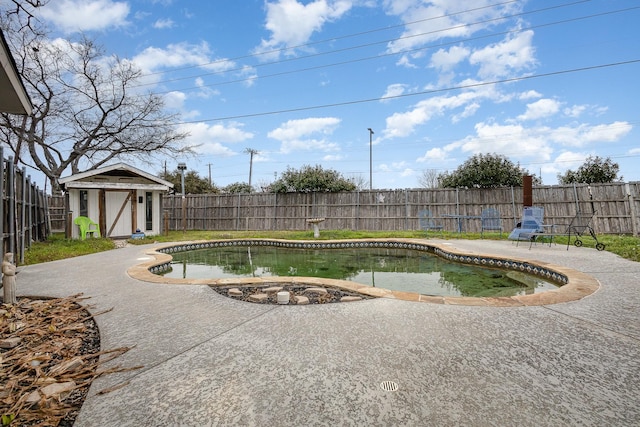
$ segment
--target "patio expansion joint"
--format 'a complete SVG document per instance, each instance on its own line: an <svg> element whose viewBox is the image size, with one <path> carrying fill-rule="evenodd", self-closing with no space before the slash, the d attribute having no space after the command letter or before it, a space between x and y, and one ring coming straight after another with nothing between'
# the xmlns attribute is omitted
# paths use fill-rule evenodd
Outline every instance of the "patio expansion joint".
<svg viewBox="0 0 640 427"><path fill-rule="evenodd" d="M635 342L640 342L640 337L638 337L620 332L581 317L571 315L554 308L554 306L544 305L545 306L540 306L541 308L554 312L554 313L562 316L567 317L574 321L588 325L596 329L598 329L617 336L626 338L631 340Z"/></svg>
<svg viewBox="0 0 640 427"><path fill-rule="evenodd" d="M274 306L268 308L264 311L243 321L212 336L178 352L162 360L150 365L147 365L135 371L133 375L118 383L109 387L115 389L128 385L133 379L166 363L180 356L185 354L202 345L218 338L234 330L258 319L270 313L278 308L278 306Z"/></svg>

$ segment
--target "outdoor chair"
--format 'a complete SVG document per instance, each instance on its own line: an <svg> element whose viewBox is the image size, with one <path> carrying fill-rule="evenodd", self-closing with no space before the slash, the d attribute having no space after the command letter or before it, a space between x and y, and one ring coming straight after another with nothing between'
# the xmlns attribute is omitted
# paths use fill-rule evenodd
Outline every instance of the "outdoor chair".
<svg viewBox="0 0 640 427"><path fill-rule="evenodd" d="M433 217L430 210L422 210L418 212L418 215L420 228L426 232L431 231L438 231L442 232L444 228L442 224L436 221Z"/></svg>
<svg viewBox="0 0 640 427"><path fill-rule="evenodd" d="M503 229L502 224L502 220L500 214L498 210L494 208L485 208L481 213L481 238L485 230L492 231L500 231L500 237L502 237L502 233Z"/></svg>
<svg viewBox="0 0 640 427"><path fill-rule="evenodd" d="M509 240L514 240L518 241L523 240L528 241L537 233L541 233L545 230L543 226L544 208L542 207L525 207L523 210L523 214L521 222L517 224L513 231L512 231L508 237Z"/></svg>
<svg viewBox="0 0 640 427"><path fill-rule="evenodd" d="M74 219L74 223L79 226L80 230L80 239L85 240L88 233L94 237L100 237L99 225L93 221L89 218L84 216L79 216ZM94 225L96 228L92 228Z"/></svg>

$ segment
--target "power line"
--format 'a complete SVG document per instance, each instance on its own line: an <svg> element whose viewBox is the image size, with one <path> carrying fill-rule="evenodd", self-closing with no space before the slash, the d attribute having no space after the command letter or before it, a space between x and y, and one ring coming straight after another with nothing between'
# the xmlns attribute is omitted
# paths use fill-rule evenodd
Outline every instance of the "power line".
<svg viewBox="0 0 640 427"><path fill-rule="evenodd" d="M377 41L359 45L280 60L263 63L251 66L253 68L263 67L286 63L355 50L407 39L422 37L461 28L470 27L547 11L591 1L591 0L578 1L495 18L457 25L443 29ZM389 56L411 53L422 50L476 40L553 25L562 24L574 21L596 17L614 13L618 13L640 8L640 6L620 10L607 12L543 24L525 28L464 39L459 39L449 42L444 42L439 44L423 46L413 49L408 49L365 58L326 65L262 76L241 79L220 83L180 89L181 91L196 90L201 88L240 82L294 73L300 71L305 71L366 60L383 58ZM234 72L241 72L246 70L246 66L234 68L182 77L141 84L132 87L138 87L168 83ZM198 68L202 66L233 61L237 59L228 59L190 67L188 68ZM143 75L143 77L163 73L161 72ZM154 92L158 94L169 93L170 91ZM434 19L430 18L419 21L413 23ZM178 68L170 71L181 70L185 68ZM252 55L237 58L246 58ZM451 15L443 15L447 17Z"/></svg>
<svg viewBox="0 0 640 427"><path fill-rule="evenodd" d="M613 67L632 64L639 63L640 59L634 59L632 60L568 69L532 75L509 78L484 82L480 82L429 90L383 97L385 100L411 97L423 95L428 95L455 90L462 90L498 84L502 84L553 76ZM271 115L337 107L367 103L380 101L380 96L375 98L371 98L310 106L245 114L219 117L215 118L181 122L178 124L189 124L207 122L230 120Z"/></svg>
<svg viewBox="0 0 640 427"><path fill-rule="evenodd" d="M293 50L325 43L333 42L344 39L357 37L363 35L399 28L439 19L445 18L476 11L501 6L512 3L517 3L521 0L510 0L503 2L484 6L432 17L422 19L405 23L383 27L376 28L359 32L301 44L271 50L262 52L228 58L200 64L171 69L171 71L178 71L203 67L204 66L211 65L244 59L285 52ZM579 0L565 5L571 5L592 1L590 0ZM143 77L166 73L160 70L159 72L143 74ZM196 75L188 78L198 77L202 75ZM281 61L277 61L273 63L278 63ZM226 70L230 72L235 70ZM562 5L556 7L562 7Z"/></svg>
<svg viewBox="0 0 640 427"><path fill-rule="evenodd" d="M417 48L404 50L396 52L389 52L367 57L352 59L345 61L286 71L265 75L238 79L204 85L172 90L153 92L156 94L165 94L173 92L177 90L184 92L192 90L200 90L206 87L212 87L276 77L344 65L372 60L382 59L389 56L404 55L430 49L440 48L446 46L454 45L463 42L477 41L482 39L519 33L526 31L574 22L617 13L627 12L634 9L640 9L640 6L620 10L603 12L595 14L542 24L505 31L492 33L485 35L455 40L422 46ZM174 80L179 80L191 79L191 77ZM173 80L162 81L163 83L175 81ZM310 56L301 57L302 60ZM352 48L346 48L342 50L348 50Z"/></svg>

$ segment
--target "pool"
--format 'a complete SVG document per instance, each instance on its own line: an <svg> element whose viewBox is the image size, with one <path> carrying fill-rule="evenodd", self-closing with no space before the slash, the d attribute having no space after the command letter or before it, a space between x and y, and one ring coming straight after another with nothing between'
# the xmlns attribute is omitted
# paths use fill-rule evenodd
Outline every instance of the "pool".
<svg viewBox="0 0 640 427"><path fill-rule="evenodd" d="M363 239L324 241L295 241L271 239L234 239L171 243L161 244L145 250L145 255L138 258L138 263L131 266L126 272L132 277L145 282L168 285L172 284L218 286L262 286L275 283L331 287L368 296L427 303L478 306L514 307L547 305L579 300L597 291L600 285L595 278L579 271L560 265L523 258L532 251L513 251L511 242L492 242L492 246L497 243L508 249L503 255L496 255L463 249L467 246L465 241L448 241L444 242L420 239L394 238L392 239ZM164 277L160 274L171 268L171 264L174 255L186 251L220 247L247 246L270 246L308 249L365 248L379 247L384 248L401 248L427 252L448 260L470 265L484 266L503 270L527 273L544 279L560 287L552 290L508 297L486 297L430 296L414 292L401 292L378 287L364 285L346 280L293 276L259 277L199 278L201 279Z"/></svg>
<svg viewBox="0 0 640 427"><path fill-rule="evenodd" d="M522 272L452 261L427 251L393 246L377 246L330 248L303 248L257 244L237 245L194 249L173 254L173 260L162 274L167 278L190 279L223 278L242 278L296 276L349 281L372 287L379 287L394 291L415 293L432 296L495 297L507 297L537 293L557 289L558 285L538 276Z"/></svg>

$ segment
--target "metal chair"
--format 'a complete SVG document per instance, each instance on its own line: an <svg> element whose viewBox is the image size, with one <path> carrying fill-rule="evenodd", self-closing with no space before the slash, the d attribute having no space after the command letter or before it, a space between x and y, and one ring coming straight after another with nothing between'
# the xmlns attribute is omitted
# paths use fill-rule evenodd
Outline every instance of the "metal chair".
<svg viewBox="0 0 640 427"><path fill-rule="evenodd" d="M481 213L481 238L485 230L492 231L500 230L500 237L502 237L503 228L502 225L502 220L500 214L498 210L494 208L485 208Z"/></svg>
<svg viewBox="0 0 640 427"><path fill-rule="evenodd" d="M442 233L443 229L443 225L435 220L432 215L430 210L422 210L418 212L418 215L420 228L426 232L431 231L439 231Z"/></svg>

